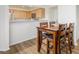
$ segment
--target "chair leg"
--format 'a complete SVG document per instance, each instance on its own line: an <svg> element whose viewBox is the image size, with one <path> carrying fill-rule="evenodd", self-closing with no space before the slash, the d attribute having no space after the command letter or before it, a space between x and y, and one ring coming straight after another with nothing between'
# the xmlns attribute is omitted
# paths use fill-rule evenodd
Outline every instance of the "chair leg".
<svg viewBox="0 0 79 59"><path fill-rule="evenodd" d="M69 39L69 49L70 55L72 52L71 43Z"/></svg>
<svg viewBox="0 0 79 59"><path fill-rule="evenodd" d="M60 43L60 39L58 42L58 53L61 54Z"/></svg>
<svg viewBox="0 0 79 59"><path fill-rule="evenodd" d="M66 54L68 54L68 44L66 42L68 40L65 40L66 51Z"/></svg>
<svg viewBox="0 0 79 59"><path fill-rule="evenodd" d="M47 38L47 54L49 54L49 42Z"/></svg>
<svg viewBox="0 0 79 59"><path fill-rule="evenodd" d="M72 49L70 44L69 47L70 55L72 53Z"/></svg>
<svg viewBox="0 0 79 59"><path fill-rule="evenodd" d="M66 45L66 54L68 54L68 49Z"/></svg>

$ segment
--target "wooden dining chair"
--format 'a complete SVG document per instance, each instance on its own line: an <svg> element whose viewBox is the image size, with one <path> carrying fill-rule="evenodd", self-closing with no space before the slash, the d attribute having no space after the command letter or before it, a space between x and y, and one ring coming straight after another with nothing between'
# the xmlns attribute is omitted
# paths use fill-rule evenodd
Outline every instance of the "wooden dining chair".
<svg viewBox="0 0 79 59"><path fill-rule="evenodd" d="M46 39L47 41L46 37L47 39L47 34L49 33L46 32L42 32L42 36L41 45L41 49L43 44L44 46L47 45ZM40 25L41 28L47 28L48 26L48 22L41 22Z"/></svg>
<svg viewBox="0 0 79 59"><path fill-rule="evenodd" d="M74 41L73 37L74 27L74 23L70 23L69 28L70 32L70 36L71 48L74 48Z"/></svg>
<svg viewBox="0 0 79 59"><path fill-rule="evenodd" d="M72 36L73 38L71 28L72 27L70 23L69 28L67 28L67 24L63 24L65 25L60 25L59 28L59 44L58 45L59 49L59 53L60 53L64 52L68 54L69 52L71 55L72 51L73 39L72 40Z"/></svg>
<svg viewBox="0 0 79 59"><path fill-rule="evenodd" d="M73 37L74 25L73 23L70 23L68 29L67 27L66 36L67 46L67 50L69 50L69 53L72 53L72 49L74 48L74 42Z"/></svg>
<svg viewBox="0 0 79 59"><path fill-rule="evenodd" d="M67 53L67 49L66 42L66 26L68 25L64 24L60 24L59 26L59 30L58 41L58 45L57 43L58 47L58 53L60 54L65 52L66 53Z"/></svg>
<svg viewBox="0 0 79 59"><path fill-rule="evenodd" d="M51 50L52 46L49 46L51 40L51 42L53 41L50 39L54 38L53 37L50 33L44 32L42 34L42 39L41 43L45 45L46 47L47 53L49 53L49 47ZM44 23L40 23L40 27L45 28L49 27L48 26L48 23L46 22L42 22ZM46 42L42 41L45 40L46 40Z"/></svg>
<svg viewBox="0 0 79 59"><path fill-rule="evenodd" d="M47 38L47 53L51 53L49 52L53 51L52 54L54 51L54 37L53 39L54 36L50 34ZM59 25L57 24L54 23L56 22L49 22L50 26L51 29L58 28L59 28Z"/></svg>

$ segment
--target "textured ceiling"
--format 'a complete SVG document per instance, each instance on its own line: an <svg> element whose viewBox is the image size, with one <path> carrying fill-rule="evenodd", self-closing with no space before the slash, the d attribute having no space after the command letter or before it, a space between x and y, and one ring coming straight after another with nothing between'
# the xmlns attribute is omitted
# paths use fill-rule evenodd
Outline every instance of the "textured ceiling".
<svg viewBox="0 0 79 59"><path fill-rule="evenodd" d="M22 8L28 10L32 10L38 8L46 8L55 7L57 5L9 5L10 8Z"/></svg>

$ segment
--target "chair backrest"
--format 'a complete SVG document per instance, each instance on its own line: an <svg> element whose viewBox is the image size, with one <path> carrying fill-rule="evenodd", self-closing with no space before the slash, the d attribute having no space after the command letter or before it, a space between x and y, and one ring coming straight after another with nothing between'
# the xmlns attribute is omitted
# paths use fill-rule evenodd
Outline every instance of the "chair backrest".
<svg viewBox="0 0 79 59"><path fill-rule="evenodd" d="M54 27L55 22L49 22L50 26L50 27Z"/></svg>
<svg viewBox="0 0 79 59"><path fill-rule="evenodd" d="M73 33L74 29L74 23L70 23L69 26L70 31L72 31Z"/></svg>
<svg viewBox="0 0 79 59"><path fill-rule="evenodd" d="M74 23L70 23L69 26L73 27L74 25Z"/></svg>
<svg viewBox="0 0 79 59"><path fill-rule="evenodd" d="M70 23L69 26L69 38L70 36L69 41L70 39L70 44L72 47L73 49L74 47L74 41L73 37L74 27L74 23Z"/></svg>
<svg viewBox="0 0 79 59"><path fill-rule="evenodd" d="M74 25L74 23L70 23L68 28L67 29L67 35L72 34L72 38L73 37Z"/></svg>
<svg viewBox="0 0 79 59"><path fill-rule="evenodd" d="M59 24L59 41L58 39L59 43L59 47L60 45L59 49L60 51L58 52L62 53L60 52L66 49L66 29L67 25L65 24ZM65 50L65 52L66 52L66 51Z"/></svg>
<svg viewBox="0 0 79 59"><path fill-rule="evenodd" d="M66 31L67 25L65 24L59 24L59 31Z"/></svg>
<svg viewBox="0 0 79 59"><path fill-rule="evenodd" d="M61 25L59 26L60 34L59 43L60 41L59 46L60 44L59 50L60 48L60 54L62 50L62 52L70 53L69 52L69 50L71 54L72 53L71 46L75 47L74 46L72 37L71 39L70 36L73 36L69 34L72 33L70 31L72 27L73 29L74 25L71 23L70 23L68 28L67 29L67 25ZM64 34L61 33L64 32ZM67 33L68 33L68 34L67 35ZM61 36L61 34L62 34L62 35ZM68 50L68 48L69 48L69 49Z"/></svg>
<svg viewBox="0 0 79 59"><path fill-rule="evenodd" d="M67 25L65 24L59 24L59 37L61 38L59 38L60 40L63 36L65 39L66 35L66 29Z"/></svg>
<svg viewBox="0 0 79 59"><path fill-rule="evenodd" d="M48 26L48 22L41 22L40 25L40 27L47 28Z"/></svg>

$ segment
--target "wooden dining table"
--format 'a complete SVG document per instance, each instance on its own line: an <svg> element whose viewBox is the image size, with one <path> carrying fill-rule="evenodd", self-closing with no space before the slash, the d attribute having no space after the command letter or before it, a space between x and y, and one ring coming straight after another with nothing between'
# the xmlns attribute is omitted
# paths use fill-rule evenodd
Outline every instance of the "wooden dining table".
<svg viewBox="0 0 79 59"><path fill-rule="evenodd" d="M37 51L40 52L41 46L42 34L42 32L46 32L51 34L53 36L52 40L54 41L52 43L54 44L53 48L53 50L54 48L53 53L56 54L58 53L57 46L58 35L58 31L59 31L58 27L49 27L47 28L37 27Z"/></svg>

